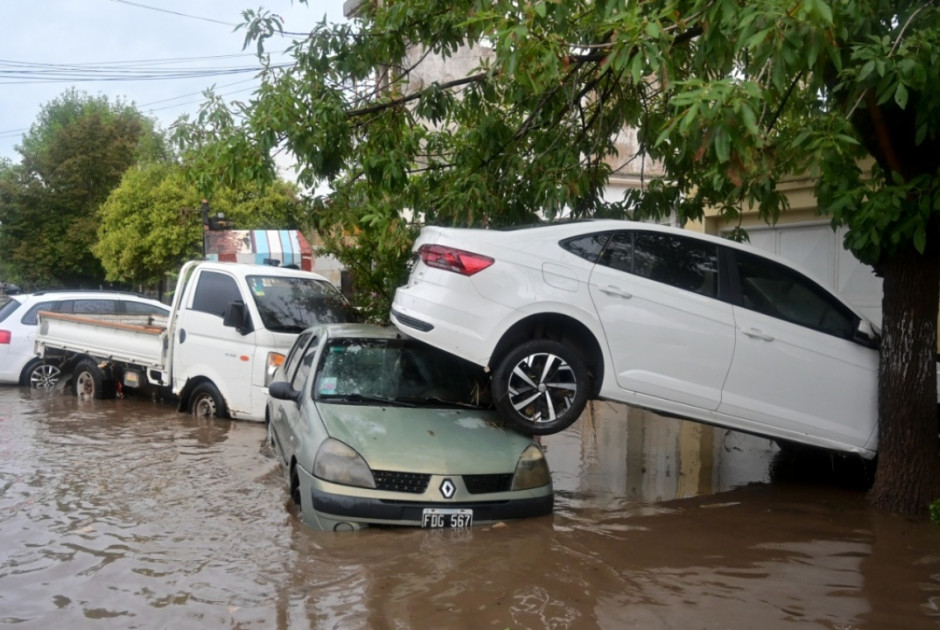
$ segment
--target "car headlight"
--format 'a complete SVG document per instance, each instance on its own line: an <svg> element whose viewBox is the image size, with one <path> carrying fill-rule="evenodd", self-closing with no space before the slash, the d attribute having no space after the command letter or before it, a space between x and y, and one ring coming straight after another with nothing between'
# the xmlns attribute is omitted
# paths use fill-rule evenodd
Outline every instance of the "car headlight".
<svg viewBox="0 0 940 630"><path fill-rule="evenodd" d="M316 477L330 482L357 487L376 488L372 473L365 461L356 451L346 444L335 439L329 438L320 445L315 458L313 473Z"/></svg>
<svg viewBox="0 0 940 630"><path fill-rule="evenodd" d="M551 483L551 478L546 459L541 449L533 444L526 448L519 459L514 473L512 487L512 491L541 487Z"/></svg>

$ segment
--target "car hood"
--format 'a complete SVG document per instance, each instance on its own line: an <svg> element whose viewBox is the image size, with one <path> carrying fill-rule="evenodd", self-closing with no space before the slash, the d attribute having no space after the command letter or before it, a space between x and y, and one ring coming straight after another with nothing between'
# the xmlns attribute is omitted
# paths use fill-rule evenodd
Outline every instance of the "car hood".
<svg viewBox="0 0 940 630"><path fill-rule="evenodd" d="M362 455L373 470L387 470L442 474L512 473L522 452L532 443L531 439L497 425L495 413L476 410L370 406L318 403L317 407L327 432L332 437L349 445Z"/></svg>

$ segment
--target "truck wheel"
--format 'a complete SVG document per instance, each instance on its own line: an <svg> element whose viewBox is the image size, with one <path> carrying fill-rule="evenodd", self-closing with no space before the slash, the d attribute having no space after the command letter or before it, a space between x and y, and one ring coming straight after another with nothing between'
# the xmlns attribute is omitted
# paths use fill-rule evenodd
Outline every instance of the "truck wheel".
<svg viewBox="0 0 940 630"><path fill-rule="evenodd" d="M109 393L108 382L103 371L98 366L94 361L88 359L84 359L77 364L73 373L73 383L74 391L77 397L82 400L101 399L108 397Z"/></svg>
<svg viewBox="0 0 940 630"><path fill-rule="evenodd" d="M227 417L225 403L218 389L211 382L205 382L196 386L190 397L190 413L195 417L199 418L214 417L223 418Z"/></svg>
<svg viewBox="0 0 940 630"><path fill-rule="evenodd" d="M534 339L522 344L501 359L493 372L491 387L497 412L508 425L521 433L533 435L545 435L559 432L569 426L579 417L586 405L591 387L589 373L579 353L568 345L548 339Z"/></svg>

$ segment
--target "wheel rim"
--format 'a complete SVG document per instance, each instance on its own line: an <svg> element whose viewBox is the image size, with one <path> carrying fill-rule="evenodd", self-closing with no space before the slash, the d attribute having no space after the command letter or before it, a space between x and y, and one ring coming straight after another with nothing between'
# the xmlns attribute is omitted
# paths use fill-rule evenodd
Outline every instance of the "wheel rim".
<svg viewBox="0 0 940 630"><path fill-rule="evenodd" d="M217 411L217 407L214 400L210 395L205 394L201 394L196 396L193 402L192 411L193 415L197 417L214 417Z"/></svg>
<svg viewBox="0 0 940 630"><path fill-rule="evenodd" d="M30 387L40 389L51 389L59 382L62 373L58 367L50 364L41 364L31 371L30 376Z"/></svg>
<svg viewBox="0 0 940 630"><path fill-rule="evenodd" d="M79 398L86 399L94 398L95 392L95 385L93 375L86 371L82 371L76 378L76 392Z"/></svg>
<svg viewBox="0 0 940 630"><path fill-rule="evenodd" d="M545 352L531 354L525 357L515 365L510 376L507 389L510 403L518 415L530 423L543 423L555 421L570 408L577 392L578 385L574 371L562 357L552 353Z"/></svg>

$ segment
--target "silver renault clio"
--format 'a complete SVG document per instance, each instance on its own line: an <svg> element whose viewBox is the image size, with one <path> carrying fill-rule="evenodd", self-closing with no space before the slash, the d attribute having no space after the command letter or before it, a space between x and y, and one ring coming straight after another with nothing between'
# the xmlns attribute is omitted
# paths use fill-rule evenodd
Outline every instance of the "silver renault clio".
<svg viewBox="0 0 940 630"><path fill-rule="evenodd" d="M462 528L509 519L550 514L553 508L552 480L543 451L530 437L500 426L488 391L489 379L480 367L405 336L394 329L356 324L332 324L309 329L301 334L269 387L267 415L269 440L283 465L291 496L304 522L318 529L333 531L356 530L368 525L403 525L427 528Z"/></svg>

